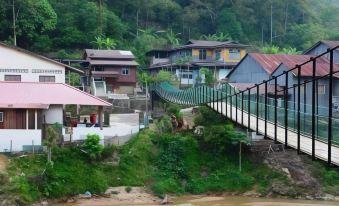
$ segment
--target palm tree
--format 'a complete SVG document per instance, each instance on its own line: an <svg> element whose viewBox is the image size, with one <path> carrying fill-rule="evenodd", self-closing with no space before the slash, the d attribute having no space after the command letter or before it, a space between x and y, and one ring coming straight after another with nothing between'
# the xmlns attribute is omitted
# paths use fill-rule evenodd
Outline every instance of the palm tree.
<svg viewBox="0 0 339 206"><path fill-rule="evenodd" d="M180 39L177 37L182 33L174 33L172 29L168 31L167 31L165 35L165 37L168 42L171 46L176 46L180 45Z"/></svg>
<svg viewBox="0 0 339 206"><path fill-rule="evenodd" d="M224 41L231 40L231 39L230 35L226 33L221 32L217 34L212 34L204 35L200 36L201 41L202 40L215 41Z"/></svg>
<svg viewBox="0 0 339 206"><path fill-rule="evenodd" d="M114 40L108 37L105 37L102 35L95 37L95 41L91 42L96 46L97 49L115 49L115 48L117 44Z"/></svg>

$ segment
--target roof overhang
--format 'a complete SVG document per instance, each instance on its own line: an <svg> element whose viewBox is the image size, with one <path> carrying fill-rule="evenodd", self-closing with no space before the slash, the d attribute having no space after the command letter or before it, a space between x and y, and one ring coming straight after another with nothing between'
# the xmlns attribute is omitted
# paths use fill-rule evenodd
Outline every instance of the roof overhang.
<svg viewBox="0 0 339 206"><path fill-rule="evenodd" d="M0 108L28 108L45 109L49 108L49 105L80 105L103 106L111 106L110 103L99 98L84 92L71 86L61 83L55 83L21 82L4 82L0 81L0 91L7 91L2 93L0 97Z"/></svg>

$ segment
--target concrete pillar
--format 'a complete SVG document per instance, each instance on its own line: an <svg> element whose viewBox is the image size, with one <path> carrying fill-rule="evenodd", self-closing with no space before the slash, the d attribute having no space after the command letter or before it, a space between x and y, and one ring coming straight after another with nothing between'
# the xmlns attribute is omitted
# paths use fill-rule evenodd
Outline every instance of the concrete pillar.
<svg viewBox="0 0 339 206"><path fill-rule="evenodd" d="M38 124L37 119L37 109L35 109L35 119L34 117L35 123L35 130L37 130L37 122Z"/></svg>

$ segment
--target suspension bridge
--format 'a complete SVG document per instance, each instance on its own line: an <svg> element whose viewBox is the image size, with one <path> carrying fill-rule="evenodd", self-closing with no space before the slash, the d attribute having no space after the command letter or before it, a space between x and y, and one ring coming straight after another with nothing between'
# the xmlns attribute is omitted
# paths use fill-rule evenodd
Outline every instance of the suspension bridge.
<svg viewBox="0 0 339 206"><path fill-rule="evenodd" d="M334 69L333 56L333 52L337 47L327 51L320 55L312 58L308 61L280 74L258 84L248 84L248 88L244 89L240 89L229 83L211 87L203 85L181 90L165 82L152 85L152 93L157 95L164 100L175 104L196 106L199 105L206 105L235 123L249 130L257 133L271 139L288 147L296 149L299 154L303 153L312 156L312 160L319 159L327 162L329 166L334 165L339 166L339 118L336 118L337 111L333 104L333 95L328 95L328 99L327 106L319 105L318 89L317 87L318 81L322 79L328 81L328 86L329 94L333 94L334 81L338 76L339 70ZM318 75L316 60L325 55L330 55L330 65L325 75ZM301 81L302 67L307 64L313 64L313 74L312 79L305 81ZM291 86L287 86L289 80L288 75L293 71L297 73L297 82ZM306 92L302 92L309 84L312 96L311 102L306 102ZM293 90L295 97L291 99L290 90ZM285 87L277 84L283 80Z"/></svg>

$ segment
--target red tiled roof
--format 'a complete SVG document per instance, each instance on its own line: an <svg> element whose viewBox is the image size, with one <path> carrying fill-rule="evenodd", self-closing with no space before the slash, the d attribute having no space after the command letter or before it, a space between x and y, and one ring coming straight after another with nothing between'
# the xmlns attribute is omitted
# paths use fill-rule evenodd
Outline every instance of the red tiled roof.
<svg viewBox="0 0 339 206"><path fill-rule="evenodd" d="M65 105L69 104L78 105L109 106L111 106L111 104L97 97L91 95L75 88L71 86L61 83L53 83L11 82L4 82L0 81L0 91L8 91L4 92L0 95L0 108L48 108L49 105Z"/></svg>

